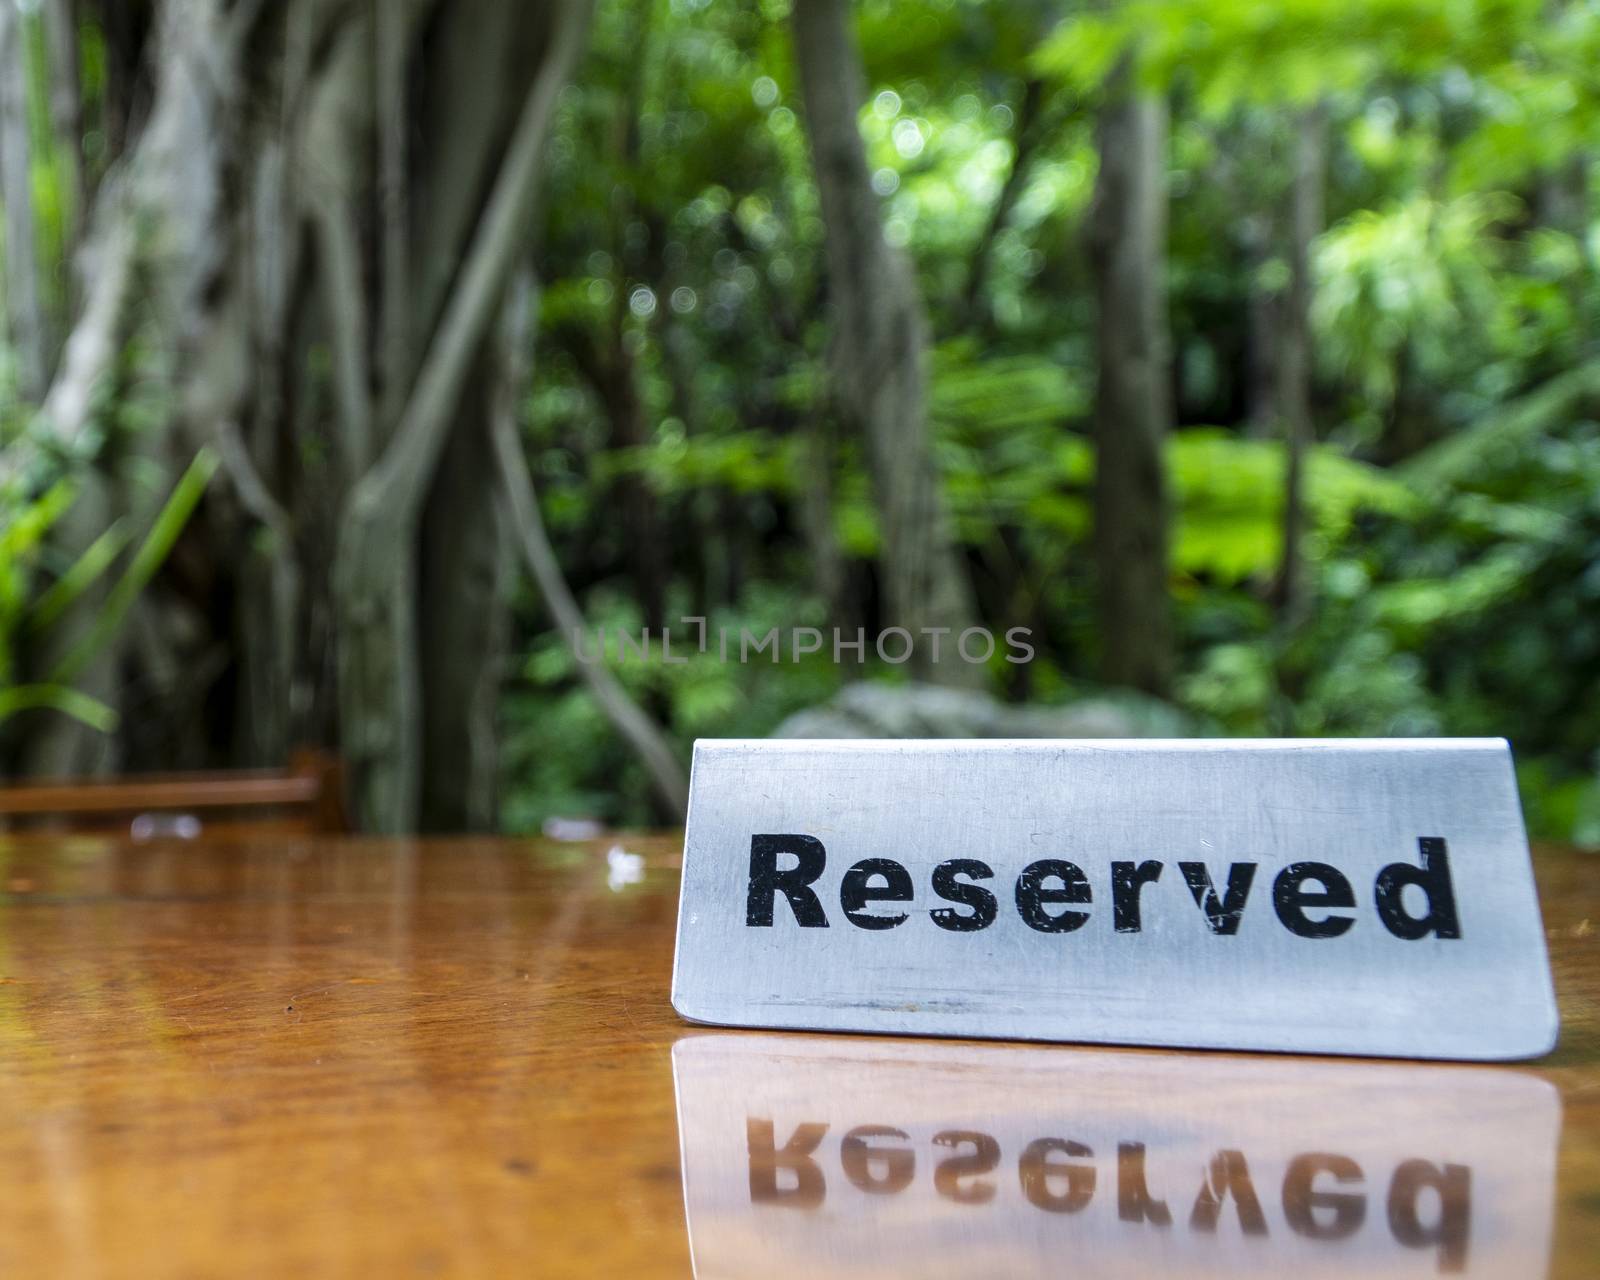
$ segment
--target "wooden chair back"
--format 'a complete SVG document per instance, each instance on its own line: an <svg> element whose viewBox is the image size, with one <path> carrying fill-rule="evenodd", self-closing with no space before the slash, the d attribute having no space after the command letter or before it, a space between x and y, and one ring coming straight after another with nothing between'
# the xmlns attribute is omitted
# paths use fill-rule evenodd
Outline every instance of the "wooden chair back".
<svg viewBox="0 0 1600 1280"><path fill-rule="evenodd" d="M322 753L297 753L287 770L171 775L129 775L115 778L44 780L0 787L0 830L121 831L137 839L186 838L222 832L340 833L349 829L344 802L342 773L336 760Z"/></svg>

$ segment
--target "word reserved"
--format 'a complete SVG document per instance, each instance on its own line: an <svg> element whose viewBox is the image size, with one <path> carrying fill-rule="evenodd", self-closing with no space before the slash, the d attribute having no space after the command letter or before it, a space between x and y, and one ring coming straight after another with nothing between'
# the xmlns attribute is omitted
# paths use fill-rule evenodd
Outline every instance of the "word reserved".
<svg viewBox="0 0 1600 1280"><path fill-rule="evenodd" d="M820 840L805 834L751 836L746 922L749 927L773 927L775 903L781 894L801 927L828 927L830 922L814 886L826 870L827 852ZM1421 866L1398 862L1384 867L1375 878L1373 897L1379 919L1393 936L1412 941L1427 937L1461 938L1445 839L1421 837ZM1321 862L1295 862L1277 872L1271 887L1272 908L1283 927L1301 938L1341 937L1356 921L1342 910L1358 905L1350 880L1334 866ZM1012 897L1020 921L1040 933L1071 933L1089 923L1093 889L1083 870L1073 862L1049 857L1032 862L1016 876ZM853 863L839 881L838 898L842 916L857 928L875 931L897 928L909 919L907 911L880 912L876 904L912 903L916 891L908 868L893 859L873 856ZM953 932L976 932L993 926L1000 909L998 896L979 882L995 879L995 869L979 859L955 858L937 863L929 877L932 894L952 905L927 912L934 926ZM1220 893L1205 862L1181 861L1176 867L1211 933L1222 936L1236 936L1259 869L1257 862L1232 862ZM1111 862L1109 874L1111 913L1118 934L1143 931L1142 892L1161 880L1166 863L1150 859ZM1412 885L1426 908L1412 915L1402 895ZM784 854L795 862L780 870Z"/></svg>

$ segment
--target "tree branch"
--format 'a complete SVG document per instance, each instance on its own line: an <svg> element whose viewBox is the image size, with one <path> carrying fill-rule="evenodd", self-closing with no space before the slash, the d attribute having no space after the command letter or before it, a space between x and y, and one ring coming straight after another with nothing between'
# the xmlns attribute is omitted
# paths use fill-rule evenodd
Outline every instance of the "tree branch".
<svg viewBox="0 0 1600 1280"><path fill-rule="evenodd" d="M59 368L40 412L46 431L61 447L76 448L91 418L95 395L110 371L122 347L133 299L138 237L130 219L114 209L95 248L84 276L92 282L82 313L67 340ZM112 197L111 205L119 205L118 192L107 185L101 189Z"/></svg>
<svg viewBox="0 0 1600 1280"><path fill-rule="evenodd" d="M962 297L961 315L967 325L986 329L992 322L992 310L983 298L992 264L994 248L1021 194L1039 143L1048 132L1041 124L1046 90L1042 79L1033 78L1026 82L1017 117L1011 167L991 210L990 216L973 252L970 272Z"/></svg>
<svg viewBox="0 0 1600 1280"><path fill-rule="evenodd" d="M356 510L393 502L395 516L406 524L415 518L452 419L451 413L476 352L489 331L507 279L522 248L536 197L544 143L556 100L582 44L589 20L588 0L565 0L553 22L551 44L544 64L533 77L532 85L457 285L451 295L391 444L353 496Z"/></svg>
<svg viewBox="0 0 1600 1280"><path fill-rule="evenodd" d="M238 427L234 422L223 422L217 428L215 438L219 458L245 510L279 540L287 551L292 545L292 522L287 512L273 496L254 465Z"/></svg>
<svg viewBox="0 0 1600 1280"><path fill-rule="evenodd" d="M327 304L330 337L334 358L335 386L346 473L353 480L363 474L373 453L371 382L367 358L368 320L361 270L359 241L350 210L326 192L313 198L311 212L321 260L329 275L321 292Z"/></svg>
<svg viewBox="0 0 1600 1280"><path fill-rule="evenodd" d="M661 730L634 702L603 663L583 660L577 649L577 638L586 630L582 611L567 585L539 512L537 499L517 431L515 410L528 379L528 353L531 345L527 331L533 289L524 272L506 306L501 363L503 374L489 426L504 486L504 497L518 543L549 614L578 661L579 670L604 714L642 761L660 798L681 821L687 814L687 777Z"/></svg>
<svg viewBox="0 0 1600 1280"><path fill-rule="evenodd" d="M409 15L389 0L375 0L375 100L378 137L378 200L381 229L381 304L379 346L379 372L381 380L380 427L386 433L393 430L405 403L409 385L406 375L409 363L409 291L407 261L410 212L407 199L407 110L406 80Z"/></svg>

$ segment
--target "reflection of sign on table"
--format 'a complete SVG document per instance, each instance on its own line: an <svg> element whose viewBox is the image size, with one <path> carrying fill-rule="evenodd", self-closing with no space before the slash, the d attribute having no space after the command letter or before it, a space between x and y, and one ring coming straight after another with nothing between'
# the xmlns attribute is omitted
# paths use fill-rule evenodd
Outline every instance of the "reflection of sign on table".
<svg viewBox="0 0 1600 1280"><path fill-rule="evenodd" d="M699 1035L680 1040L674 1051L686 1205L696 1277L1061 1275L1124 1277L1211 1275L1543 1277L1547 1268L1560 1103L1552 1086L1513 1071L952 1044L910 1044L804 1037Z"/></svg>
<svg viewBox="0 0 1600 1280"><path fill-rule="evenodd" d="M1208 742L700 742L696 749L672 1001L688 1019L732 1025L1479 1059L1537 1056L1552 1047L1558 1021L1509 752L1500 740Z"/></svg>

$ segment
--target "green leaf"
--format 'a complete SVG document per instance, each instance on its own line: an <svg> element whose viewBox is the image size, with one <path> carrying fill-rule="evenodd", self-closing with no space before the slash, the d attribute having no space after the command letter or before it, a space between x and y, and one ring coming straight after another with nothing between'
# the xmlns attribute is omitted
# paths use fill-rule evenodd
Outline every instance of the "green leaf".
<svg viewBox="0 0 1600 1280"><path fill-rule="evenodd" d="M101 732L111 732L117 725L118 717L113 709L96 699L70 687L53 684L33 684L0 689L0 723L22 711L36 709L51 709L59 711Z"/></svg>
<svg viewBox="0 0 1600 1280"><path fill-rule="evenodd" d="M70 480L63 477L36 499L21 505L19 510L0 513L0 557L14 561L38 545L70 506L76 495L76 488Z"/></svg>
<svg viewBox="0 0 1600 1280"><path fill-rule="evenodd" d="M113 588L102 611L87 635L65 655L50 674L51 682L70 683L115 635L136 598L158 571L198 503L219 463L218 456L208 447L201 449L178 482L130 564Z"/></svg>
<svg viewBox="0 0 1600 1280"><path fill-rule="evenodd" d="M42 630L52 623L103 574L133 538L126 519L119 519L100 535L78 559L35 603L29 613L28 626L34 630Z"/></svg>

